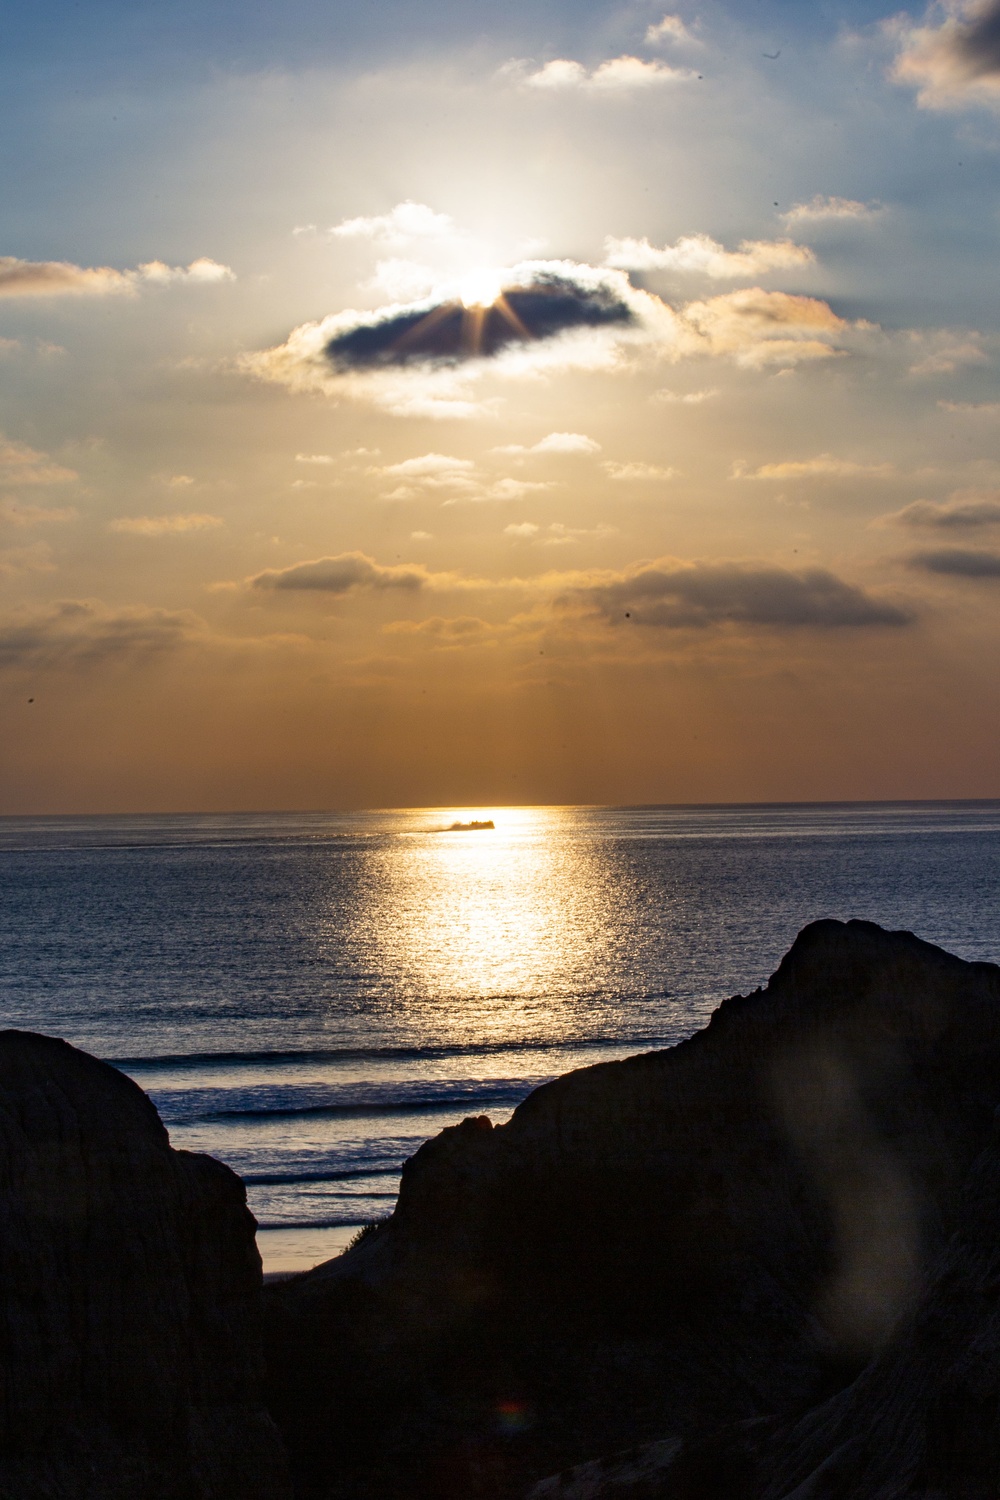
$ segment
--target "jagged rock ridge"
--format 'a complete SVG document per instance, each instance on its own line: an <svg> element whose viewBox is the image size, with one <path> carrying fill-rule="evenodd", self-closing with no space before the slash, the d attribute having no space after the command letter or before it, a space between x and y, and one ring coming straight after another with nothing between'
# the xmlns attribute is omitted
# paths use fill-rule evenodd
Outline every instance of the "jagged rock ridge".
<svg viewBox="0 0 1000 1500"><path fill-rule="evenodd" d="M599 1489L600 1465L549 1483L540 1494L625 1495L630 1463L647 1494L674 1500L941 1497L996 1500L1000 1381L995 1307L1000 1278L994 1115L1000 1103L1000 969L961 961L905 933L826 921L806 927L765 990L724 1003L704 1032L670 1050L580 1070L537 1090L501 1129L476 1120L444 1132L408 1162L395 1215L347 1256L269 1291L270 1402L291 1449L302 1500L507 1500L557 1470L657 1442L656 1453L604 1465L616 1488Z"/></svg>
<svg viewBox="0 0 1000 1500"><path fill-rule="evenodd" d="M172 1150L153 1105L138 1087L118 1071L53 1038L8 1030L0 1034L0 1495L5 1500L283 1500L290 1493L282 1444L261 1400L260 1263L254 1242L255 1227L240 1179L212 1158Z"/></svg>

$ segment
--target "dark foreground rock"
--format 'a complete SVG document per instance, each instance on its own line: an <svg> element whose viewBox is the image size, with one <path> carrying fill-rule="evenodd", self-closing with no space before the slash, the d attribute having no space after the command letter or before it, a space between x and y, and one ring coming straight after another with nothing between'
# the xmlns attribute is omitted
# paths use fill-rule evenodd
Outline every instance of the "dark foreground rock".
<svg viewBox="0 0 1000 1500"><path fill-rule="evenodd" d="M4 1500L283 1500L290 1493L281 1442L261 1402L260 1266L241 1182L226 1168L208 1157L173 1151L151 1101L124 1075L57 1040L9 1030L0 1034L0 1497Z"/></svg>
<svg viewBox="0 0 1000 1500"><path fill-rule="evenodd" d="M397 1212L344 1257L267 1291L270 1404L290 1446L301 1500L504 1500L517 1496L658 1500L993 1500L1000 1491L1000 1144L994 1130L1000 1098L1000 969L961 961L913 937L861 923L818 922L803 931L766 990L725 1002L705 1031L671 1050L581 1070L536 1091L501 1129L479 1119L445 1131L407 1163Z"/></svg>

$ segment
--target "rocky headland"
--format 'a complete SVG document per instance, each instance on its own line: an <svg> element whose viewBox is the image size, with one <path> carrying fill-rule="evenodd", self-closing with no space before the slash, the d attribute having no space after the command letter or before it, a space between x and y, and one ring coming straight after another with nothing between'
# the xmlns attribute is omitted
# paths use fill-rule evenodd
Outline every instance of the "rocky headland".
<svg viewBox="0 0 1000 1500"><path fill-rule="evenodd" d="M265 1291L269 1404L290 1451L299 1500L653 1500L996 1500L1000 1478L1000 968L963 962L907 933L889 933L869 923L821 921L804 929L765 990L724 1002L704 1031L670 1050L582 1069L536 1090L499 1129L483 1117L444 1131L407 1162L396 1212L342 1257Z"/></svg>
<svg viewBox="0 0 1000 1500"><path fill-rule="evenodd" d="M478 1118L444 1131L407 1162L396 1212L339 1259L263 1290L266 1384L262 1356L260 1266L241 1183L211 1158L173 1151L151 1102L122 1074L51 1038L0 1032L0 1500L561 1500L997 1500L1000 1473L1000 968L963 962L911 936L863 923L822 921L804 929L765 990L724 1002L705 1030L672 1049L580 1070L536 1090L501 1128Z"/></svg>
<svg viewBox="0 0 1000 1500"><path fill-rule="evenodd" d="M4 1500L288 1500L291 1494L283 1445L263 1404L259 1261L243 1186L234 1174L212 1158L172 1150L155 1109L144 1093L120 1072L53 1038L8 1030L0 1033L0 1497Z"/></svg>

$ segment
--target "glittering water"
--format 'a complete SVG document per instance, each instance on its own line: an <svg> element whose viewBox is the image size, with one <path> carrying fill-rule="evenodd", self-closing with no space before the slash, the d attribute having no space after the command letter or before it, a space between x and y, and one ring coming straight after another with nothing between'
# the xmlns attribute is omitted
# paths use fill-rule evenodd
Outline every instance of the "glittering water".
<svg viewBox="0 0 1000 1500"><path fill-rule="evenodd" d="M430 1134L472 1112L503 1118L538 1082L574 1067L678 1040L702 1024L721 997L763 984L802 925L818 916L859 916L912 930L968 958L1000 959L1000 802L775 807L442 809L358 814L0 820L0 1004L4 1024L59 1035L123 1067L153 1096L177 1146L213 1152L243 1174L269 1268L309 1264L336 1252L361 1223L392 1208L401 1162ZM451 829L451 824L491 820L494 829Z"/></svg>

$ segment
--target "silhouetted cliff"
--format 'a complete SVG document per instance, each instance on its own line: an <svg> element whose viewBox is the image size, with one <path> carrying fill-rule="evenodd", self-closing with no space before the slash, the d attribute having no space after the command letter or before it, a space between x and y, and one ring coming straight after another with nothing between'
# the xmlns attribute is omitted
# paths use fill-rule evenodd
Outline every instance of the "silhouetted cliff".
<svg viewBox="0 0 1000 1500"><path fill-rule="evenodd" d="M290 1492L281 1442L261 1402L260 1264L242 1184L227 1168L207 1157L172 1150L154 1107L138 1087L116 1070L54 1039L9 1030L0 1034L0 1495L5 1500L283 1500Z"/></svg>
<svg viewBox="0 0 1000 1500"><path fill-rule="evenodd" d="M344 1257L267 1291L271 1408L287 1437L302 1500L491 1500L519 1495L566 1466L607 1459L538 1486L540 1496L736 1500L933 1497L992 1500L1000 1489L1000 1163L993 1126L1000 1099L1000 969L963 962L911 936L860 923L818 922L805 929L765 990L724 1003L706 1030L673 1049L578 1071L537 1090L501 1129L479 1119L443 1132L407 1164L395 1215Z"/></svg>

